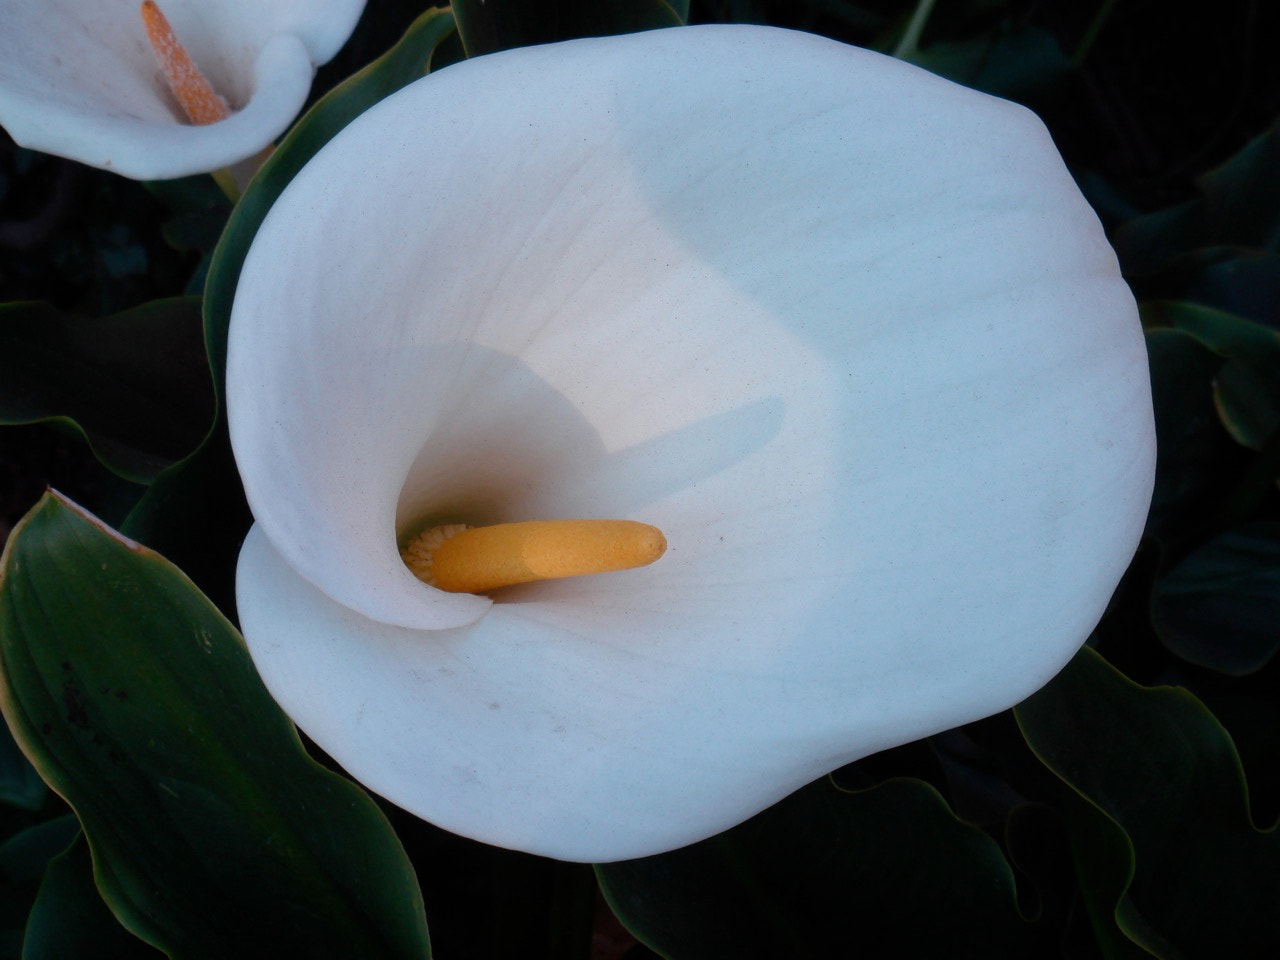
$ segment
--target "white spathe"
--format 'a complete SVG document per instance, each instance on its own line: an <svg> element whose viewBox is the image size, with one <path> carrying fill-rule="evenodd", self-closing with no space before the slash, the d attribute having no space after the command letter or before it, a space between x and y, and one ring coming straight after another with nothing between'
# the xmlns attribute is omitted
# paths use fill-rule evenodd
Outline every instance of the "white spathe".
<svg viewBox="0 0 1280 960"><path fill-rule="evenodd" d="M231 323L227 397L233 445L256 522L240 558L237 603L251 653L272 694L310 736L372 790L440 826L487 842L570 860L603 861L657 853L721 832L839 764L1009 708L1051 678L1091 632L1137 545L1153 488L1154 436L1146 357L1134 303L1099 225L1034 115L888 58L805 34L756 27L711 25L521 49L453 65L386 100L348 127L297 176L266 219L244 266ZM645 569L514 588L494 599L441 593L413 579L397 557L397 539L427 520L481 522L557 518L641 519L665 531L669 553Z"/></svg>
<svg viewBox="0 0 1280 960"><path fill-rule="evenodd" d="M160 0L159 5L192 59L233 110L230 118L207 126L192 126L167 88L142 23L139 0L0 0L0 124L22 146L66 157L137 179L164 179L217 170L257 154L286 129L304 105L316 67L332 58L350 35L366 0Z"/></svg>

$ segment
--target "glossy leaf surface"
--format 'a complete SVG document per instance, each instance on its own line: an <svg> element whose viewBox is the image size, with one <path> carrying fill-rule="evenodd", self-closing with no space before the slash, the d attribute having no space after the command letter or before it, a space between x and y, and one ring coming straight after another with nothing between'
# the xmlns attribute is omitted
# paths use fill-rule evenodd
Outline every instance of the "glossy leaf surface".
<svg viewBox="0 0 1280 960"><path fill-rule="evenodd" d="M366 794L308 758L292 727L261 686L240 637L186 578L163 558L107 530L68 502L51 493L14 529L0 573L0 701L13 734L45 779L76 811L88 837L100 891L127 929L177 958L222 958L239 955L420 958L429 953L417 881L390 827Z"/></svg>

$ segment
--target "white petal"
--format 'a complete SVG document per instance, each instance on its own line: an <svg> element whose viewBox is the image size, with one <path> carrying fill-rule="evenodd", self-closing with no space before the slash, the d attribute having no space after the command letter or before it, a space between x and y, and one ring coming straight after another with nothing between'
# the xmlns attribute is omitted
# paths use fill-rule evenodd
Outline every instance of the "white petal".
<svg viewBox="0 0 1280 960"><path fill-rule="evenodd" d="M163 82L145 34L136 0L97 0L91 3L49 0L0 0L0 122L18 143L137 178L169 178L222 168L259 152L287 127L306 101L315 65L329 60L354 27L364 0L254 2L250 0L166 0L160 4L179 38L212 85L232 105L233 115L223 122L201 127L186 123Z"/></svg>
<svg viewBox="0 0 1280 960"><path fill-rule="evenodd" d="M230 331L228 405L236 455L259 528L242 558L240 596L247 640L271 689L308 734L368 785L428 819L470 836L568 859L603 860L654 853L725 828L834 765L1004 709L1040 686L1069 658L1096 622L1141 533L1155 461L1145 355L1133 302L1098 225L1034 116L886 58L805 35L754 27L705 27L518 50L453 66L388 99L348 128L298 176L268 217L245 264ZM498 603L423 588L398 563L395 534L428 517L476 522L570 516L645 519L667 533L669 554L645 570L510 590Z"/></svg>

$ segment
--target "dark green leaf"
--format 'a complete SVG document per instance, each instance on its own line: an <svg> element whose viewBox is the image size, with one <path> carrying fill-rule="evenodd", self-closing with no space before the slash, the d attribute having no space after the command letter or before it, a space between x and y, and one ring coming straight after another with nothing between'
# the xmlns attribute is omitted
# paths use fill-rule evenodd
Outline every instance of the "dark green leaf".
<svg viewBox="0 0 1280 960"><path fill-rule="evenodd" d="M1142 304L1141 313L1144 325L1173 327L1188 332L1206 346L1223 356L1251 360L1259 364L1280 366L1280 333L1266 326L1202 304L1171 301L1155 301Z"/></svg>
<svg viewBox="0 0 1280 960"><path fill-rule="evenodd" d="M1262 668L1280 648L1280 522L1257 522L1226 531L1185 557L1156 583L1153 599L1153 620L1165 644L1183 659L1229 674L1247 674Z"/></svg>
<svg viewBox="0 0 1280 960"><path fill-rule="evenodd" d="M1047 766L1132 843L1133 881L1117 892L1115 880L1122 864L1101 864L1098 857L1082 858L1082 890L1106 890L1119 927L1134 941L1160 957L1273 957L1280 948L1280 834L1258 832L1251 819L1243 771L1230 736L1200 702L1183 688L1136 686L1087 647L1049 684L1014 710L1029 745ZM1095 848L1122 860L1125 854L1118 841Z"/></svg>
<svg viewBox="0 0 1280 960"><path fill-rule="evenodd" d="M1246 774L1254 822L1261 823L1274 822L1280 815L1280 766L1275 761L1280 755L1280 698L1267 691L1264 674L1250 681L1229 680L1205 685L1206 693L1201 699L1230 734L1240 756Z"/></svg>
<svg viewBox="0 0 1280 960"><path fill-rule="evenodd" d="M175 215L180 216L200 212L220 210L225 215L230 211L231 203L212 177L201 174L179 178L144 182L143 186Z"/></svg>
<svg viewBox="0 0 1280 960"><path fill-rule="evenodd" d="M171 246L179 250L205 252L213 250L219 240L226 221L226 215L213 212L200 212L178 216L166 223L163 228L164 240Z"/></svg>
<svg viewBox="0 0 1280 960"><path fill-rule="evenodd" d="M1191 302L1274 327L1276 323L1275 305L1280 299L1280 253L1229 246L1208 246L1175 255L1148 274L1136 274L1134 265L1125 264L1126 273L1139 299L1145 301L1160 299Z"/></svg>
<svg viewBox="0 0 1280 960"><path fill-rule="evenodd" d="M1145 324L1168 326L1185 331L1226 360L1215 374L1213 385L1215 402L1223 424L1238 443L1256 450L1261 449L1280 429L1280 333L1264 325L1206 306L1190 303L1161 301L1143 305L1142 313Z"/></svg>
<svg viewBox="0 0 1280 960"><path fill-rule="evenodd" d="M0 880L7 884L17 881L39 881L51 859L66 849L81 830L75 816L68 814L35 825L6 840L0 847Z"/></svg>
<svg viewBox="0 0 1280 960"><path fill-rule="evenodd" d="M714 838L664 855L597 866L597 875L611 908L636 936L663 955L684 960L720 958L956 956L956 943L964 943L967 955L997 958L1027 955L1034 928L1018 915L1012 871L997 845L979 830L958 820L935 789L918 780L892 779L866 791L844 792L825 779L807 787L740 826Z"/></svg>
<svg viewBox="0 0 1280 960"><path fill-rule="evenodd" d="M0 848L0 956L8 960L20 956L29 913L50 860L64 850L80 830L74 816L66 815L27 827L9 838Z"/></svg>
<svg viewBox="0 0 1280 960"><path fill-rule="evenodd" d="M421 958L429 954L421 897L411 868L390 826L366 793L308 758L292 726L261 685L240 637L183 575L163 558L114 534L51 493L14 530L0 566L0 702L12 732L43 777L75 810L87 835L100 891L120 921L133 933L180 959L267 956Z"/></svg>
<svg viewBox="0 0 1280 960"><path fill-rule="evenodd" d="M62 844L65 850L50 862L27 922L21 960L156 960L164 955L123 928L103 901L95 885L89 848L82 834Z"/></svg>
<svg viewBox="0 0 1280 960"><path fill-rule="evenodd" d="M1201 201L1192 200L1146 214L1124 223L1116 233L1114 245L1126 276L1153 274L1165 267L1176 258L1186 255L1204 245L1204 234L1200 219Z"/></svg>
<svg viewBox="0 0 1280 960"><path fill-rule="evenodd" d="M0 801L31 810L39 809L47 793L44 783L31 765L22 754L7 729L0 729Z"/></svg>
<svg viewBox="0 0 1280 960"><path fill-rule="evenodd" d="M1275 304L1280 297L1280 254L1228 246L1198 247L1189 253L1177 254L1149 273L1139 275L1132 266L1125 264L1126 276L1140 301L1164 300L1183 301L1203 305L1256 322L1275 325Z"/></svg>
<svg viewBox="0 0 1280 960"><path fill-rule="evenodd" d="M1204 195L1203 217L1207 234L1213 241L1276 251L1280 249L1280 178L1275 174L1280 168L1280 123L1253 139L1227 162L1200 178L1199 185Z"/></svg>
<svg viewBox="0 0 1280 960"><path fill-rule="evenodd" d="M1132 843L1117 823L1074 791L1064 787L1060 802L1068 828L1070 849L1083 913L1087 921L1090 935L1101 957L1111 960L1137 960L1154 956L1169 957L1168 944L1152 931L1124 896L1132 881L1134 872L1134 856Z"/></svg>
<svg viewBox="0 0 1280 960"><path fill-rule="evenodd" d="M293 128L251 182L236 207L211 261L204 304L205 339L219 397L223 388L229 319L239 274L253 237L275 200L306 162L348 123L378 101L427 73L438 46L453 34L453 20L447 10L431 9L415 20L398 45L323 97ZM171 558L221 604L230 602L233 560L250 522L228 440L223 415L201 450L162 473L124 523L123 532Z"/></svg>
<svg viewBox="0 0 1280 960"><path fill-rule="evenodd" d="M191 250L207 253L214 249L231 210L230 202L211 176L200 175L176 179L147 182L144 186L171 210L173 216L163 225L162 232L167 244L179 250Z"/></svg>
<svg viewBox="0 0 1280 960"><path fill-rule="evenodd" d="M230 447L225 417L220 417L212 434L193 455L159 475L123 521L121 532L172 559L222 610L233 610L235 556L252 521Z"/></svg>
<svg viewBox="0 0 1280 960"><path fill-rule="evenodd" d="M1122 832L1113 822L1073 794L1067 798L1067 815L1045 804L1022 804L1012 810L1006 822L1005 836L1011 862L1032 881L1018 884L1025 900L1038 893L1030 913L1040 925L1059 932L1060 955L1078 960L1106 957L1111 960L1149 956L1121 933L1112 916L1114 906L1132 876L1132 850ZM1081 888L1077 883L1077 874L1090 878L1089 886ZM1088 867L1075 866L1083 861ZM1081 813L1091 821L1081 820ZM1079 805L1070 802L1074 796Z"/></svg>
<svg viewBox="0 0 1280 960"><path fill-rule="evenodd" d="M1068 857L1065 826L1056 811L1046 805L1025 803L1011 809L1005 824L1005 839L1010 862L1019 872L1032 880L1030 884L1019 883L1022 911L1029 919L1042 920L1047 910L1066 902L1068 894L1060 879L1070 873L1062 868Z"/></svg>
<svg viewBox="0 0 1280 960"><path fill-rule="evenodd" d="M512 48L585 37L612 35L683 25L684 19L667 0L457 0L452 5L465 50L472 57Z"/></svg>
<svg viewBox="0 0 1280 960"><path fill-rule="evenodd" d="M1280 368L1264 369L1250 362L1232 358L1220 368L1215 384L1215 399L1221 420L1234 439L1242 445L1255 450L1261 450L1270 439L1280 433Z"/></svg>
<svg viewBox="0 0 1280 960"><path fill-rule="evenodd" d="M1201 255L1195 254L1183 259L1196 264L1196 268L1185 272L1182 297L1214 306L1249 319L1274 325L1277 321L1276 305L1280 300L1280 253L1232 248L1210 248Z"/></svg>
<svg viewBox="0 0 1280 960"><path fill-rule="evenodd" d="M200 333L201 302L197 297L160 300L102 319L71 318L40 302L0 305L0 425L53 421L81 432L105 466L124 478L143 484L196 448L209 430L213 419L213 396Z"/></svg>
<svg viewBox="0 0 1280 960"><path fill-rule="evenodd" d="M997 96L1022 101L1032 100L1059 85L1073 71L1070 62L1052 35L1036 27L1022 27L1015 29L998 29L989 34L958 42L938 42L909 56L911 62L956 82Z"/></svg>
<svg viewBox="0 0 1280 960"><path fill-rule="evenodd" d="M1115 244L1127 273L1152 274L1175 258L1203 247L1240 247L1280 253L1280 179L1274 173L1280 166L1280 123L1255 138L1223 165L1199 179L1202 197L1132 220L1116 233Z"/></svg>
<svg viewBox="0 0 1280 960"><path fill-rule="evenodd" d="M1147 333L1157 437L1157 474L1147 532L1163 541L1182 534L1189 519L1205 514L1207 505L1220 496L1233 479L1231 471L1238 464L1241 452L1222 427L1215 404L1213 382L1223 361L1221 357L1185 331L1158 328Z"/></svg>

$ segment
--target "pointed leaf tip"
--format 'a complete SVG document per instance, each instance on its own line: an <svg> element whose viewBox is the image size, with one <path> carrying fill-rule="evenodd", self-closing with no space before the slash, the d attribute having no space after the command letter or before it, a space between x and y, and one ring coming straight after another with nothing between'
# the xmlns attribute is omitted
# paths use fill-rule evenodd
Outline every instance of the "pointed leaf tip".
<svg viewBox="0 0 1280 960"><path fill-rule="evenodd" d="M262 688L239 636L183 574L157 554L120 536L56 493L49 492L15 528L0 565L0 705L19 744L48 783L74 807L88 838L102 895L127 929L175 957L210 958L247 954L421 958L430 953L421 899L412 869L384 817L364 792L309 759L290 724Z"/></svg>

